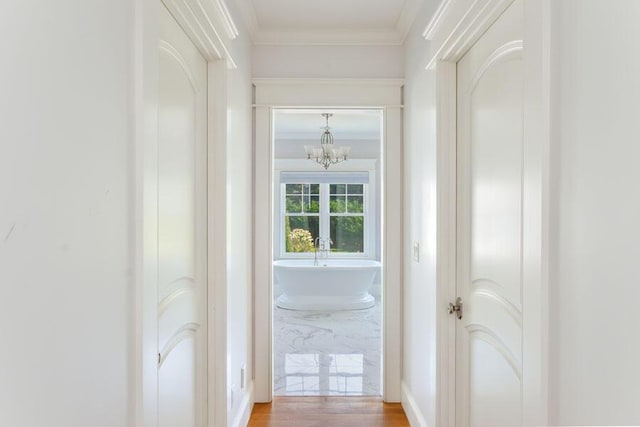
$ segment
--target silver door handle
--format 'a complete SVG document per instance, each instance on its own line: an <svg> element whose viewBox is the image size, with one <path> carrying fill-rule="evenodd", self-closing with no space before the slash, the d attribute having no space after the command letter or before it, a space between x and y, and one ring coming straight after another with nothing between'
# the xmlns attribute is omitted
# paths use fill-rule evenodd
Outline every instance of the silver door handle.
<svg viewBox="0 0 640 427"><path fill-rule="evenodd" d="M449 314L457 313L456 314L457 319L462 319L462 316L463 304L462 300L459 296L454 303L449 303L447 310Z"/></svg>

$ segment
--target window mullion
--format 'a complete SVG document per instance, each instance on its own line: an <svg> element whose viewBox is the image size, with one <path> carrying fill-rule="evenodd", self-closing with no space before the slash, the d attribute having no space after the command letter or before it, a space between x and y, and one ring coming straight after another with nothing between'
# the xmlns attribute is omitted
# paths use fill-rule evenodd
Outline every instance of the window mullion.
<svg viewBox="0 0 640 427"><path fill-rule="evenodd" d="M368 184L363 184L362 189L362 202L364 229L363 248L365 256L370 256L371 252L371 232L372 230L370 222L371 214L373 211L369 205L369 197Z"/></svg>
<svg viewBox="0 0 640 427"><path fill-rule="evenodd" d="M320 220L321 228L320 235L322 239L328 239L330 235L329 224L329 184L324 183L320 185L321 199L320 216Z"/></svg>

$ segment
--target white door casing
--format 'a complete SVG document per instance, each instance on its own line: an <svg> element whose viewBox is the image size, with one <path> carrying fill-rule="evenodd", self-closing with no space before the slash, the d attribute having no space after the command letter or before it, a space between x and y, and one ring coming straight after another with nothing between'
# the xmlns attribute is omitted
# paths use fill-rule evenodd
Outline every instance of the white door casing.
<svg viewBox="0 0 640 427"><path fill-rule="evenodd" d="M207 410L207 315L207 186L207 63L167 9L161 5L160 10L158 120L158 309L158 405L159 427L205 427Z"/></svg>
<svg viewBox="0 0 640 427"><path fill-rule="evenodd" d="M401 303L402 207L402 127L402 80L394 79L308 79L267 78L254 80L255 90L255 158L261 160L255 164L255 211L264 213L255 217L254 263L254 356L255 402L271 402L273 389L272 376L272 318L273 208L273 172L272 109L277 108L336 108L359 109L378 108L382 110L384 123L382 183L383 187L382 214L383 218L383 242L382 246L384 311L383 319L383 400L390 402L399 402L401 394L401 348L402 324L400 308Z"/></svg>
<svg viewBox="0 0 640 427"><path fill-rule="evenodd" d="M457 64L458 163L457 268L457 294L463 299L463 316L456 329L456 426L477 426L511 427L522 425L522 379L523 217L528 213L523 210L524 196L524 144L523 0L516 0L497 20Z"/></svg>

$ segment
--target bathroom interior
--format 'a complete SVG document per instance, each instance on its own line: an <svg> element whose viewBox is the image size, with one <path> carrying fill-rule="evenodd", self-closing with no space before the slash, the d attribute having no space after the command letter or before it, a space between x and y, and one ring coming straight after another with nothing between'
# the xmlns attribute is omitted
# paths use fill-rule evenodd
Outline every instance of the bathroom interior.
<svg viewBox="0 0 640 427"><path fill-rule="evenodd" d="M380 396L382 392L382 265L381 261L382 199L382 156L383 114L381 109L276 109L273 116L274 159L273 242L274 265L273 290L273 391L275 396Z"/></svg>

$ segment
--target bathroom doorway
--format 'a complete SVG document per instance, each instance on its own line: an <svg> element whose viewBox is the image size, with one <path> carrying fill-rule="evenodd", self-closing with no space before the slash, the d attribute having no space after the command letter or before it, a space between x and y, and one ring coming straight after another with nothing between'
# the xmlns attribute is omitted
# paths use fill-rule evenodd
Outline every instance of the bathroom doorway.
<svg viewBox="0 0 640 427"><path fill-rule="evenodd" d="M273 262L273 395L278 396L382 396L382 285L381 228L383 111L379 109L306 109L273 109Z"/></svg>
<svg viewBox="0 0 640 427"><path fill-rule="evenodd" d="M301 207L305 194L309 211L313 202L318 201L318 210L323 210L319 200L325 199L324 209L330 212L316 220L318 225L309 220L307 229L313 241L313 256L305 255L311 263L333 257L334 250L341 249L341 262L367 261L382 263L378 268L379 281L380 337L380 379L376 394L387 402L399 402L401 397L402 325L401 299L402 277L402 79L323 79L255 78L254 83L254 117L255 123L254 172L254 276L253 301L254 324L253 341L254 355L251 387L255 402L271 402L275 393L275 332L274 306L280 296L273 293L281 291L280 284L274 285L274 263L287 248L284 238L286 225L280 217L276 220L274 203L278 199L278 208L284 211L288 191L300 199L297 215L293 205L289 216L315 215ZM369 238L365 230L353 229L351 234L332 232L331 220L335 226L348 220L332 218L330 200L342 198L347 203L350 197L356 205L362 200L363 210L371 200L359 186L367 176L377 187L376 193L379 197L374 208L379 214L379 240ZM377 116L379 159L358 159L356 140L351 142L341 137L339 113L350 112ZM305 145L320 147L320 142L326 123L323 113L336 114L328 118L335 147L346 145L351 147L346 160L325 168L316 162L314 148L305 149ZM296 110L308 123L300 126L298 137L291 129L289 158L276 161L277 114L292 113ZM351 181L303 183L293 181L301 178L309 164L316 166L315 171L349 172ZM334 316L343 316L347 313L362 313L376 308L366 296L361 300L350 295L347 306L335 311ZM331 366L332 361L318 357L318 377L322 376L319 367ZM321 387L330 391L332 382L318 379L318 394ZM332 212L353 217L358 215L347 207L344 212ZM276 177L276 168L283 170L283 165L288 167L285 176ZM286 184L308 184L307 188L286 188ZM359 361L343 358L344 365L359 365ZM291 310L282 308L282 314L296 314L305 310ZM299 361L290 363L306 364L304 356L297 356ZM336 303L335 298L324 298L323 303ZM295 298L292 304L303 304L305 299ZM364 218L364 228L374 223ZM345 319L338 317L334 321L342 325ZM376 300L374 288L367 292ZM340 169L355 166L361 162L356 170ZM317 309L312 311L322 312L323 307L306 307ZM353 355L356 351L340 353L326 353ZM354 235L361 236L354 247ZM304 132L308 132L308 143L304 141ZM289 258L294 261L299 258L292 253ZM279 301L283 307L287 305L287 299ZM309 343L308 334L300 339ZM348 257L347 246L354 256ZM295 217L288 225L297 224ZM296 169L292 163L303 164ZM362 368L363 389L365 372ZM363 352L362 365L366 363ZM297 148L291 147L298 140ZM368 172L359 176L356 172ZM291 354L311 354L301 352Z"/></svg>

